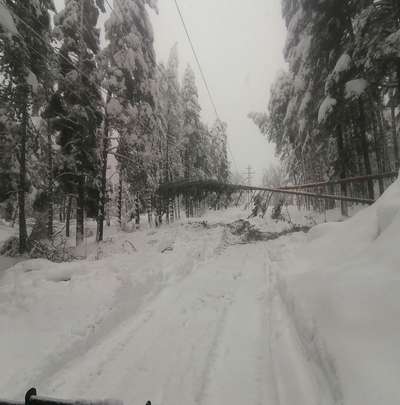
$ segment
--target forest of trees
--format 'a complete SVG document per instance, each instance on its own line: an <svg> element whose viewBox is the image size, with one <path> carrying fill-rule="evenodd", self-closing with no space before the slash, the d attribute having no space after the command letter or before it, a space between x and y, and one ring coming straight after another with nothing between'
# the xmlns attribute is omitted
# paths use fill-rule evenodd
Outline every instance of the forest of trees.
<svg viewBox="0 0 400 405"><path fill-rule="evenodd" d="M400 64L400 2L396 0L282 0L282 13L287 29L287 36L284 54L289 69L280 73L271 89L267 113L252 113L251 117L268 139L275 144L289 181L296 184L394 171L399 169L400 158L399 150ZM368 197L375 198L372 180L368 185Z"/></svg>
<svg viewBox="0 0 400 405"><path fill-rule="evenodd" d="M19 249L21 253L29 249L27 218L39 215L45 216L47 237L53 236L55 219L66 223L66 232L68 237L71 217L76 219L76 244L83 242L85 217L97 218L97 239L102 240L107 201L111 198L121 211L123 189L142 201L151 201L159 184L184 178L214 178L225 182L230 174L227 156L227 126L218 120L210 129L202 120L194 71L188 66L181 81L179 74L178 48L174 46L165 65L157 62L149 10L157 11L156 0L113 0L113 10L106 0L65 0L65 8L57 13L52 0L0 0L0 201L4 218L19 222ZM118 190L111 191L108 169L110 157L116 158L118 174ZM100 13L107 13L108 17L103 27L98 27Z"/></svg>

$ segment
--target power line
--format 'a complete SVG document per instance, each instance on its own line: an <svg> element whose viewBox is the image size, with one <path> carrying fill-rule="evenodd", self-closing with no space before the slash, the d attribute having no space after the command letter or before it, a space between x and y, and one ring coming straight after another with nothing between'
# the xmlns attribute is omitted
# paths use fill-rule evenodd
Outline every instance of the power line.
<svg viewBox="0 0 400 405"><path fill-rule="evenodd" d="M175 5L181 21L189 43L196 62L197 64L204 84L216 116L218 120L222 122L218 113L212 94L202 67L199 58L195 49L194 44L192 40L186 23L184 18L177 0L174 0ZM238 167L235 160L232 152L228 142L227 141L227 146L233 162L237 171L238 171Z"/></svg>
<svg viewBox="0 0 400 405"><path fill-rule="evenodd" d="M209 98L217 119L222 122L217 109L209 86L205 75L198 57L192 40L190 34L177 0L174 0L180 19L182 23L188 40L192 51L201 74L202 80L205 86ZM231 149L228 140L227 143L227 148L230 154L235 167L236 171L239 172L237 164ZM105 1L109 8L111 12L115 12L113 7L110 4L109 0L105 0ZM123 15L123 11L122 11L118 2L115 2L116 5L121 16ZM119 19L120 15L116 13L116 15Z"/></svg>
<svg viewBox="0 0 400 405"><path fill-rule="evenodd" d="M200 72L211 103L213 107L215 114L219 120L219 115L214 101L207 81L203 70L198 57L192 40L189 32L178 3L177 0L174 0L178 13L190 45L192 51Z"/></svg>

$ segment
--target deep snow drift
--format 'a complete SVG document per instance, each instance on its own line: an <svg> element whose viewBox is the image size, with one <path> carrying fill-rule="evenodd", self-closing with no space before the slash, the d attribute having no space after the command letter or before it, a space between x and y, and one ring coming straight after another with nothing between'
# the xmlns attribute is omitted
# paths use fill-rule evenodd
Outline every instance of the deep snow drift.
<svg viewBox="0 0 400 405"><path fill-rule="evenodd" d="M0 273L0 396L22 400L25 389L36 386L41 394L67 398L115 397L129 404L143 404L150 398L154 404L280 404L337 404L360 405L400 403L400 389L397 382L400 371L400 250L398 246L400 230L400 182L396 181L377 203L344 222L318 225L307 234L298 232L273 240L248 243L227 224L246 218L248 212L238 209L208 213L206 217L163 227L157 230L145 229L130 234L108 229L108 239L98 247L92 241L85 246L86 260L72 263L54 264L44 260L28 260ZM249 221L261 232L280 232L289 228L287 223L257 218ZM290 208L292 222L303 224L314 222Z"/></svg>
<svg viewBox="0 0 400 405"><path fill-rule="evenodd" d="M304 347L313 363L322 369L330 382L330 390L337 400L350 405L389 404L400 403L400 388L399 384L400 368L400 209L400 183L398 179L374 205L363 210L345 222L318 225L308 233L308 242L293 254L285 257L285 265L277 264L280 271L280 292L286 303ZM282 275L282 267L287 271Z"/></svg>

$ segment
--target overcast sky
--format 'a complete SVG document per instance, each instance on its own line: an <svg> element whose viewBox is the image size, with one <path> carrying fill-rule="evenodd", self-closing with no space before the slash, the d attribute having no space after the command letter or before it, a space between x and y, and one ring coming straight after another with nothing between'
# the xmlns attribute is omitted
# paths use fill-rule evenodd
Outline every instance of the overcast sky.
<svg viewBox="0 0 400 405"><path fill-rule="evenodd" d="M227 122L231 149L238 168L242 173L249 164L256 170L255 184L261 180L263 169L269 166L274 160L274 147L263 138L253 123L246 117L250 111L265 111L268 100L269 88L278 71L284 67L282 52L285 38L285 29L281 14L280 0L178 0L211 90L221 119ZM182 71L188 63L196 66L173 0L159 0L159 15L153 17L157 53L159 60L165 61L172 45L178 41ZM196 70L201 103L205 120L210 123L216 118L200 78L200 73ZM232 164L233 171L236 165Z"/></svg>
<svg viewBox="0 0 400 405"><path fill-rule="evenodd" d="M280 0L178 0L196 49L220 116L228 125L228 140L236 165L232 163L232 170L243 172L248 165L252 166L256 173L253 183L259 183L264 169L274 162L274 147L265 140L251 121L246 117L250 111L265 111L268 101L269 89L278 71L284 67L282 52L285 36L285 30L281 15ZM155 35L155 45L159 63L167 60L170 48L178 41L181 66L181 72L189 62L196 71L197 81L204 120L211 125L215 119L214 113L188 43L173 0L159 0L159 15L151 12ZM62 7L64 0L56 0L57 7Z"/></svg>

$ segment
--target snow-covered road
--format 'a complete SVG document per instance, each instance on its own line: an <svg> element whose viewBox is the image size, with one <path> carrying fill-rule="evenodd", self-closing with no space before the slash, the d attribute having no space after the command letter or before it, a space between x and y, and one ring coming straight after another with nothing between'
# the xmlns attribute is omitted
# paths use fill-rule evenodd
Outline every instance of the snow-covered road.
<svg viewBox="0 0 400 405"><path fill-rule="evenodd" d="M120 398L127 405L144 405L148 399L155 405L197 404L260 405L369 405L398 403L400 398L398 383L400 353L398 346L400 331L397 321L400 307L398 298L400 251L394 247L400 226L400 183L396 183L377 203L345 222L324 224L315 227L308 233L291 233L274 240L267 235L280 234L291 226L286 222L255 218L246 223L241 209L210 213L200 220L129 233L109 228L109 239L102 244L88 243L86 260L57 264L40 259L22 262L0 275L0 396L20 400L28 388L35 386L41 395L70 399ZM268 236L269 240L259 240L260 235Z"/></svg>
<svg viewBox="0 0 400 405"><path fill-rule="evenodd" d="M126 320L100 342L72 361L48 381L47 394L70 398L78 397L91 398L114 397L122 400L127 404L143 404L150 398L154 404L255 404L318 404L317 391L302 352L278 298L275 279L265 243L231 246L216 255L180 281L167 286L134 316Z"/></svg>

